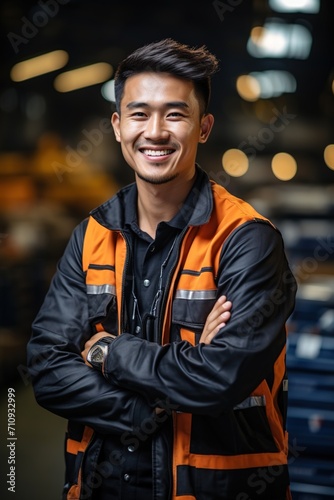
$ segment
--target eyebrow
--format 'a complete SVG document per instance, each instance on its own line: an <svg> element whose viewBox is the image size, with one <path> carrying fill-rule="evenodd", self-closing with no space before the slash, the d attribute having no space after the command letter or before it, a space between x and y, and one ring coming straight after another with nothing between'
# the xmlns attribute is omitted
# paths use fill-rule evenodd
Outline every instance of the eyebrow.
<svg viewBox="0 0 334 500"><path fill-rule="evenodd" d="M184 108L189 109L189 105L186 102L182 101L171 101L173 102L168 102L164 104L165 107L170 108ZM126 108L130 109L141 108L146 108L150 107L148 103L137 101L132 101L126 105Z"/></svg>

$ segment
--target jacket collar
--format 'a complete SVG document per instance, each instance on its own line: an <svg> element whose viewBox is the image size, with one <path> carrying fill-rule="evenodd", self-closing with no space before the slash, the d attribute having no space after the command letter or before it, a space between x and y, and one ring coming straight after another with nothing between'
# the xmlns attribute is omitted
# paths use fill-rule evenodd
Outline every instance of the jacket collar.
<svg viewBox="0 0 334 500"><path fill-rule="evenodd" d="M213 200L210 180L206 172L198 165L196 165L197 174L197 178L192 189L184 203L179 213L180 218L184 213L184 220L187 221L189 226L196 226L204 224L209 220L212 210L213 204ZM119 191L110 199L90 212L90 215L103 226L111 230L116 230L123 231L126 221L125 214L126 207L133 203L136 198L136 192L137 188L134 182Z"/></svg>

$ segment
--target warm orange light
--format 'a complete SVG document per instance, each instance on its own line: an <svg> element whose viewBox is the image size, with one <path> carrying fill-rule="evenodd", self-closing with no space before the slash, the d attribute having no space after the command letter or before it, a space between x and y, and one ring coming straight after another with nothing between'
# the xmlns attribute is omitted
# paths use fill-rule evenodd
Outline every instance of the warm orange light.
<svg viewBox="0 0 334 500"><path fill-rule="evenodd" d="M334 144L329 144L324 150L324 160L326 164L330 169L334 170Z"/></svg>
<svg viewBox="0 0 334 500"><path fill-rule="evenodd" d="M69 56L66 51L62 50L56 50L18 63L14 65L10 73L11 79L17 82L23 81L31 78L54 71L61 68L67 64Z"/></svg>
<svg viewBox="0 0 334 500"><path fill-rule="evenodd" d="M244 100L251 101L255 101L259 99L261 91L260 85L257 79L250 75L242 75L237 78L236 86L238 93Z"/></svg>
<svg viewBox="0 0 334 500"><path fill-rule="evenodd" d="M266 31L266 29L265 28L261 26L256 26L258 27L255 27L251 30L250 37L254 44L258 44L264 36Z"/></svg>
<svg viewBox="0 0 334 500"><path fill-rule="evenodd" d="M248 157L244 152L238 149L229 149L223 154L222 159L222 164L224 169L230 176L234 177L238 177L242 176L247 172L249 165Z"/></svg>
<svg viewBox="0 0 334 500"><path fill-rule="evenodd" d="M69 92L78 89L104 82L111 77L113 70L112 66L108 63L100 62L62 73L55 78L54 83L55 89L60 92Z"/></svg>
<svg viewBox="0 0 334 500"><path fill-rule="evenodd" d="M290 180L296 175L297 169L297 165L296 161L293 156L284 152L282 152L275 155L272 160L272 170L274 174L279 180L286 181Z"/></svg>

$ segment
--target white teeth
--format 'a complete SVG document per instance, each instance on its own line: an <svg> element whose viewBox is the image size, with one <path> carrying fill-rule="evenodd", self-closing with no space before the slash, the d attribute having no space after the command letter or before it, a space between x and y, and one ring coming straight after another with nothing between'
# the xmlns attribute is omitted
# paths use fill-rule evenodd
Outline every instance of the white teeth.
<svg viewBox="0 0 334 500"><path fill-rule="evenodd" d="M167 155L173 152L172 150L167 149L165 150L143 150L143 153L149 156L162 156Z"/></svg>

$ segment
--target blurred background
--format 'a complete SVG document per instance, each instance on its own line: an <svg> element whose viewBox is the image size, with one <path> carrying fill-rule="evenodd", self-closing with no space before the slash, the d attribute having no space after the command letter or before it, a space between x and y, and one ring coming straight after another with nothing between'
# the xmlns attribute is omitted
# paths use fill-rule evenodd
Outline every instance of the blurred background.
<svg viewBox="0 0 334 500"><path fill-rule="evenodd" d="M210 110L215 116L215 126L208 143L199 148L198 161L211 177L236 195L247 199L262 213L272 219L283 233L289 260L299 284L296 311L289 320L288 363L290 374L288 428L290 435L290 470L294 500L334 499L334 111L334 2L330 0L234 0L216 1L122 2L74 0L2 0L0 9L2 53L0 71L0 315L1 450L1 498L11 498L6 485L8 469L7 426L7 390L13 387L16 397L16 499L55 500L60 498L63 479L63 439L66 423L35 404L25 359L25 347L30 334L30 325L40 306L58 261L74 226L93 208L113 195L119 188L133 180L130 170L124 162L110 126L110 116L113 111L113 76L119 62L138 46L167 36L194 46L206 45L220 60L221 69L214 79Z"/></svg>

